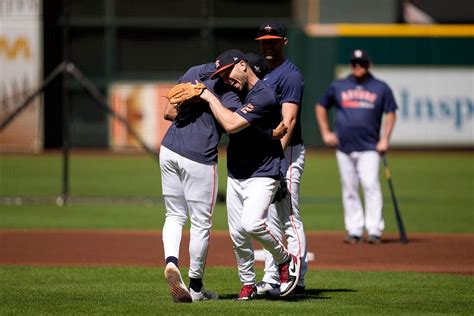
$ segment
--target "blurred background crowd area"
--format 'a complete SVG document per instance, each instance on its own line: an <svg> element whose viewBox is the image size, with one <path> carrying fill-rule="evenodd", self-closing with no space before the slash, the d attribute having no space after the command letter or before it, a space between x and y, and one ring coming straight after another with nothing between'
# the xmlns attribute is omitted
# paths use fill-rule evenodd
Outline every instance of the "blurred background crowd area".
<svg viewBox="0 0 474 316"><path fill-rule="evenodd" d="M474 91L474 3L469 0L434 1L376 0L251 0L181 0L0 0L0 120L13 113L18 105L41 85L42 79L64 60L72 61L91 81L107 99L113 110L124 116L151 147L158 147L167 125L160 117L164 91L190 66L214 60L217 54L229 48L237 48L246 52L259 52L259 45L254 39L259 26L264 21L279 21L287 26L289 43L285 54L302 70L306 84L302 120L305 144L311 147L323 147L313 113L314 104L331 81L349 72L347 65L350 52L357 47L367 49L374 62L373 72L392 87L399 106L399 120L393 136L393 146L413 148L438 147L473 148ZM72 78L59 76L25 110L0 132L1 152L22 151L40 152L61 147L66 136L71 147L126 149L139 147L124 128L97 107L94 99Z"/></svg>

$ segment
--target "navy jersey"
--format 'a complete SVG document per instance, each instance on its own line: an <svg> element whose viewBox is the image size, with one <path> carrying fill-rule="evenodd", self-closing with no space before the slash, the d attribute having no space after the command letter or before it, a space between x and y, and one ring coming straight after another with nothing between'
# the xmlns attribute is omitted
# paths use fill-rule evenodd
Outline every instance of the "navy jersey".
<svg viewBox="0 0 474 316"><path fill-rule="evenodd" d="M262 80L269 86L274 89L279 99L280 104L287 103L294 103L298 105L298 109L297 118L291 139L288 144L291 146L298 145L303 143L301 127L301 108L303 99L304 85L304 80L302 75L298 68L292 63L287 58L284 62L274 69L268 72Z"/></svg>
<svg viewBox="0 0 474 316"><path fill-rule="evenodd" d="M166 133L162 142L163 146L180 155L194 161L205 164L211 164L217 162L217 147L223 132L222 128L215 119L207 102L203 100L202 101L188 105L179 113L175 120ZM210 91L214 93L221 103L233 111L242 105L238 95L230 90L229 86L225 85L223 81L219 78L212 80L208 79L215 70L215 63L209 63L190 68L180 79L179 82L195 82L195 80L202 81Z"/></svg>
<svg viewBox="0 0 474 316"><path fill-rule="evenodd" d="M280 141L269 138L268 136L261 132L262 129L266 130L275 128L281 120L280 107L274 91L259 80L248 93L242 105L236 112L249 122L250 126L236 133L229 134L229 143L227 151L228 166L228 173L231 178L238 179L247 179L253 177L271 177L279 180L280 159L284 156Z"/></svg>
<svg viewBox="0 0 474 316"><path fill-rule="evenodd" d="M344 79L334 81L322 97L320 98L319 103L326 108L336 104L336 114L335 131L339 141L338 149L346 153L357 151L375 150L379 138L382 116L384 112L396 112L397 106L392 91L387 84L375 78L369 73L364 82L358 83L353 75L350 75Z"/></svg>

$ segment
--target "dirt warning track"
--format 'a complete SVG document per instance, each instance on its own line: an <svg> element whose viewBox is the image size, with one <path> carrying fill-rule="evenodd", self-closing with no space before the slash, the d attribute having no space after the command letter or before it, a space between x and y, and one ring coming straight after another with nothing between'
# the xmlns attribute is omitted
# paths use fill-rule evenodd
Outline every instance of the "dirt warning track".
<svg viewBox="0 0 474 316"><path fill-rule="evenodd" d="M124 266L164 266L161 231L90 231L76 230L72 231L60 230L1 230L0 235L0 265L63 266ZM381 245L360 244L356 245L347 245L342 243L343 233L313 233L307 234L308 251L314 254L315 260L309 263L310 269L352 270L357 271L404 271L449 273L474 275L474 234L409 234L409 244L404 245L400 244L395 234L386 234ZM207 261L207 266L235 266L235 259L228 232L212 232ZM183 266L188 266L189 261L188 252L189 234L184 232L181 248L180 261ZM257 262L258 266L263 267L263 262ZM260 249L259 245L255 244L255 249Z"/></svg>

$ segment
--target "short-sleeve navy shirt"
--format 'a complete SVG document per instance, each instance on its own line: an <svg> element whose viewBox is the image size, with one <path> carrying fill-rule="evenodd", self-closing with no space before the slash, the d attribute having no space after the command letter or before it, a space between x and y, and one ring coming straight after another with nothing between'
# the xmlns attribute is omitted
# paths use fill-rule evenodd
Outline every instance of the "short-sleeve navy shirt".
<svg viewBox="0 0 474 316"><path fill-rule="evenodd" d="M280 160L283 156L283 152L280 141L272 139L261 133L261 129L272 129L276 127L281 120L280 106L277 97L272 89L259 80L248 93L241 107L236 112L249 122L250 126L236 133L229 134L229 143L227 151L228 169L228 174L231 178L238 179L246 179L254 177L270 177L275 179L279 179Z"/></svg>
<svg viewBox="0 0 474 316"><path fill-rule="evenodd" d="M223 130L214 117L207 102L203 100L186 106L178 115L175 120L166 133L162 142L162 145L172 151L184 157L197 162L205 164L212 164L217 162L217 147L223 132ZM203 82L211 92L213 92L223 105L233 111L242 105L239 96L234 92L219 78L212 80L208 79L215 70L215 63L209 63L190 68L180 79L179 82L195 82L195 80Z"/></svg>
<svg viewBox="0 0 474 316"><path fill-rule="evenodd" d="M326 91L324 95L320 98L319 103L326 108L330 108L334 104L336 107L336 114L335 131L339 141L338 149L346 153L357 151L375 150L379 139L381 123L383 113L396 112L397 106L392 91L386 83L377 79L370 72L364 82L358 83L353 75L350 75L344 79L334 81Z"/></svg>
<svg viewBox="0 0 474 316"><path fill-rule="evenodd" d="M287 58L285 61L277 67L268 72L263 79L266 85L267 85L274 89L279 99L280 104L287 103L294 103L298 105L297 119L293 131L292 137L289 143L290 146L298 145L303 143L301 127L301 108L303 100L304 84L304 80L302 75L298 68L291 62Z"/></svg>

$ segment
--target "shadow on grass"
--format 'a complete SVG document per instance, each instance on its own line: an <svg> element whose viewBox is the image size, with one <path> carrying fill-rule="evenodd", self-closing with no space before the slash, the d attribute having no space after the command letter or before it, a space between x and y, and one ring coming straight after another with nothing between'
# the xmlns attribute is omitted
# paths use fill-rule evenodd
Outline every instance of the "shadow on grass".
<svg viewBox="0 0 474 316"><path fill-rule="evenodd" d="M274 295L267 295L257 296L254 300L268 300L289 301L289 302L296 301L301 301L319 299L331 299L331 297L326 295L330 293L343 292L349 293L356 292L356 290L348 289L306 289L306 293L303 295L294 295L284 298ZM236 300L239 295L233 294L223 294L219 296L219 300Z"/></svg>

